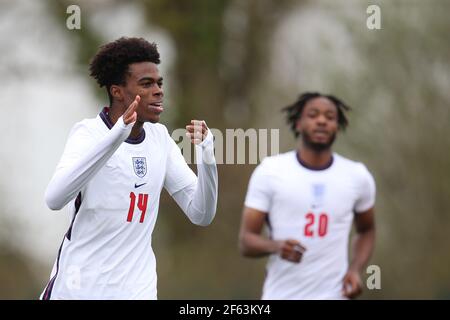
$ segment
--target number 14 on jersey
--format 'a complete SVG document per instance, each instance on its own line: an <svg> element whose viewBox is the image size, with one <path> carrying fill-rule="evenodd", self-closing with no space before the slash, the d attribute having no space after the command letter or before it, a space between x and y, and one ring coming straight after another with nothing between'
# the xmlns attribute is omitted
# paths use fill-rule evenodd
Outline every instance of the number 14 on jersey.
<svg viewBox="0 0 450 320"><path fill-rule="evenodd" d="M148 194L138 194L138 197L137 206L141 213L139 221L139 223L143 223L144 219L145 219L145 215L147 208L148 198ZM130 204L128 212L127 221L128 222L132 222L133 217L136 203L136 196L134 192L130 192Z"/></svg>

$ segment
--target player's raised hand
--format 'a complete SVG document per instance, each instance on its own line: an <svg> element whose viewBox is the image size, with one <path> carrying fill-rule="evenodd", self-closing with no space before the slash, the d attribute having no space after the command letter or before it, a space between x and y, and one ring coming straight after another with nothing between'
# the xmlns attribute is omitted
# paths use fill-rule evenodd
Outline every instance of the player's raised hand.
<svg viewBox="0 0 450 320"><path fill-rule="evenodd" d="M202 142L206 137L208 132L208 128L205 121L201 120L191 120L191 124L186 126L186 136L192 140L190 141L194 144L198 144Z"/></svg>
<svg viewBox="0 0 450 320"><path fill-rule="evenodd" d="M281 241L279 245L279 252L280 256L284 259L295 263L299 263L301 261L303 254L306 250L306 249L299 241L292 239L286 239L288 240Z"/></svg>
<svg viewBox="0 0 450 320"><path fill-rule="evenodd" d="M362 293L362 282L359 273L355 271L351 270L349 270L344 277L343 281L343 285L342 294L346 297L352 299L356 298L356 297Z"/></svg>
<svg viewBox="0 0 450 320"><path fill-rule="evenodd" d="M123 114L123 120L126 125L130 124L131 123L136 122L137 118L137 115L136 110L140 101L140 97L141 96L137 95L134 100Z"/></svg>

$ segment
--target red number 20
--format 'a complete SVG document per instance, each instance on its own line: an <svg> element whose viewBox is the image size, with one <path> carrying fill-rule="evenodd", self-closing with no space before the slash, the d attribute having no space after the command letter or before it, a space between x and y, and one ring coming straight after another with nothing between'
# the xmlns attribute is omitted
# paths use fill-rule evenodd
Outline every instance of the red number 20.
<svg viewBox="0 0 450 320"><path fill-rule="evenodd" d="M304 235L307 237L312 237L314 236L314 232L313 228L315 221L315 217L314 213L308 213L307 212L306 217L307 222L304 229ZM321 237L325 236L327 232L328 224L328 215L325 213L323 213L319 215L318 228L318 235Z"/></svg>
<svg viewBox="0 0 450 320"><path fill-rule="evenodd" d="M141 212L141 214L139 222L143 223L144 220L147 207L148 198L148 194L139 194L138 197L138 201L137 206L138 208ZM133 217L135 206L136 199L136 195L132 192L130 194L130 205L127 218L127 222L131 222Z"/></svg>

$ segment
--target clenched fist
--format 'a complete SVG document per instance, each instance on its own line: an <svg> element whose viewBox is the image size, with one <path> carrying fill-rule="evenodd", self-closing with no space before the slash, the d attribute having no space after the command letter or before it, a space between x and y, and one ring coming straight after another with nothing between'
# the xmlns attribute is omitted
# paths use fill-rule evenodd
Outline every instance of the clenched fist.
<svg viewBox="0 0 450 320"><path fill-rule="evenodd" d="M193 144L200 144L206 137L208 133L208 128L205 121L201 120L191 120L191 124L186 126L186 131L187 129L186 136L190 139Z"/></svg>

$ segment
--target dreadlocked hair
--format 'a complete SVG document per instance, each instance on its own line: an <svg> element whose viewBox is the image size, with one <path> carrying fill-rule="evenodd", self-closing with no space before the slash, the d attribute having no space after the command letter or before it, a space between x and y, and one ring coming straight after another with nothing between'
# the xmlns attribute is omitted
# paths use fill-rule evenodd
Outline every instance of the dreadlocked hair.
<svg viewBox="0 0 450 320"><path fill-rule="evenodd" d="M346 116L347 111L351 110L351 108L335 96L331 95L327 95L317 92L305 92L300 95L297 101L293 104L283 108L281 112L286 112L286 121L297 138L299 134L296 129L296 125L298 120L301 116L304 108L307 103L311 100L316 98L323 97L328 99L336 106L338 114L338 125L339 129L344 130L348 125L348 120Z"/></svg>

